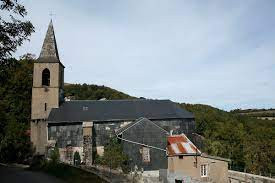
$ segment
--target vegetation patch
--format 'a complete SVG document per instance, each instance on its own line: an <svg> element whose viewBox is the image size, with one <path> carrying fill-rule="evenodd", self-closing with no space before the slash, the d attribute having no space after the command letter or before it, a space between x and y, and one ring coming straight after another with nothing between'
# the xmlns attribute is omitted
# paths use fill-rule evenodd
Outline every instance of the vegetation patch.
<svg viewBox="0 0 275 183"><path fill-rule="evenodd" d="M270 174L275 175L275 153L274 149L275 145L275 120L261 120L244 115L240 115L234 112L227 112L207 105L197 104L181 104L182 107L194 113L196 121L196 132L205 138L203 151L209 154L231 159L232 161L230 165L231 170L244 171L255 174L259 174L269 176Z"/></svg>
<svg viewBox="0 0 275 183"><path fill-rule="evenodd" d="M58 148L57 147L52 151L51 151L49 160L45 159L41 157L35 157L30 168L30 170L35 171L42 171L65 181L65 182L72 183L86 183L90 182L97 183L105 183L106 181L102 179L98 176L92 173L61 163L59 159L60 157Z"/></svg>
<svg viewBox="0 0 275 183"><path fill-rule="evenodd" d="M102 157L96 154L95 161L94 163L96 164L105 166L110 168L111 169L120 169L124 172L122 173L128 173L130 172L129 161L128 157L123 151L122 145L119 143L118 143L117 139L110 139L109 143L108 143L104 149L104 153Z"/></svg>

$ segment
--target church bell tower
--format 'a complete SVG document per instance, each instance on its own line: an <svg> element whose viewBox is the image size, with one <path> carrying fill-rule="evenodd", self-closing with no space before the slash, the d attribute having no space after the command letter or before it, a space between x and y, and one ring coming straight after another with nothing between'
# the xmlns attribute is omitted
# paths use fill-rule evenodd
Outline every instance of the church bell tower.
<svg viewBox="0 0 275 183"><path fill-rule="evenodd" d="M47 119L50 112L52 108L58 108L64 100L63 94L64 82L64 67L59 58L57 46L54 31L53 24L51 20L48 28L39 58L34 62L33 77L32 97L31 114L31 140L36 149L36 154L44 154L47 143Z"/></svg>

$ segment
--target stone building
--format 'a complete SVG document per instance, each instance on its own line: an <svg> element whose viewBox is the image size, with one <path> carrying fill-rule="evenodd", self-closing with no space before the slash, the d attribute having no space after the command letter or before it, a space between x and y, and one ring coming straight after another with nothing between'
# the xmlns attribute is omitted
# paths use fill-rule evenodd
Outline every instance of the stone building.
<svg viewBox="0 0 275 183"><path fill-rule="evenodd" d="M59 149L62 161L71 163L74 152L79 151L82 161L87 164L91 164L95 153L102 155L104 151L104 146L112 137L116 137L116 132L120 129L140 118L146 118L169 133L172 129L174 134L186 133L189 137L194 131L195 127L195 123L193 114L183 109L175 103L168 100L150 100L144 99L122 100L85 100L79 101L75 100L69 101L64 101L63 91L64 83L64 67L59 58L57 46L52 22L50 22L42 48L40 55L34 64L32 97L31 124L31 139L36 149L36 153L43 155L47 153L47 149L51 148L56 145ZM137 164L139 162L132 162Z"/></svg>

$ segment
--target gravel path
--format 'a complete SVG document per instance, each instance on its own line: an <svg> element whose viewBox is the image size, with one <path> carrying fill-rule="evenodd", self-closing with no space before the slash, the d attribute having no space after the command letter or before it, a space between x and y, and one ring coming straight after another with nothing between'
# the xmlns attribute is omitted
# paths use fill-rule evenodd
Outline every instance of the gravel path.
<svg viewBox="0 0 275 183"><path fill-rule="evenodd" d="M0 182L3 183L65 183L55 177L51 176L41 172L36 172L25 170L20 168L16 168L1 166L0 164Z"/></svg>

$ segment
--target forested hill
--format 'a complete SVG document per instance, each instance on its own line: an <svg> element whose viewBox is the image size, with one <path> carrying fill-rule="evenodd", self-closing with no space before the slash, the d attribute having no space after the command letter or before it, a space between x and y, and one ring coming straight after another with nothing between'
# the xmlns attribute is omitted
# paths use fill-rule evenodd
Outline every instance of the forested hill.
<svg viewBox="0 0 275 183"><path fill-rule="evenodd" d="M108 100L127 99L131 99L136 98L116 90L105 86L92 85L84 84L83 85L79 84L65 84L64 88L65 92L65 96L77 100L99 100L103 98L107 99Z"/></svg>
<svg viewBox="0 0 275 183"><path fill-rule="evenodd" d="M273 108L269 109L237 109L230 111L233 113L243 115L247 115L253 117L257 117L263 119L265 119L266 116L267 120L269 118L275 119L275 109L271 109Z"/></svg>
<svg viewBox="0 0 275 183"><path fill-rule="evenodd" d="M207 105L197 104L181 104L181 106L194 113L196 120L196 129L198 133L205 137L205 147L204 151L210 154L232 159L232 168L243 171L245 170L249 172L257 174L261 173L267 175L267 171L275 175L275 121L261 120L221 110Z"/></svg>
<svg viewBox="0 0 275 183"><path fill-rule="evenodd" d="M198 134L202 135L205 139L205 145L203 151L208 153L226 158L230 158L232 161L231 165L234 169L245 170L252 173L267 175L271 174L275 175L275 121L260 120L246 116L242 116L231 112L227 112L210 106L198 104L179 104L184 108L194 113L196 120L196 129ZM25 132L29 127L31 100L32 78L33 61L28 59L23 59L19 61L12 59L6 64L0 64L0 157L0 161L16 161L24 159L22 155L27 156L29 152L29 137ZM74 99L85 100L85 99L96 100L103 98L110 99L129 99L134 97L105 86L90 85L84 84L66 84L65 89L65 96L73 96Z"/></svg>

